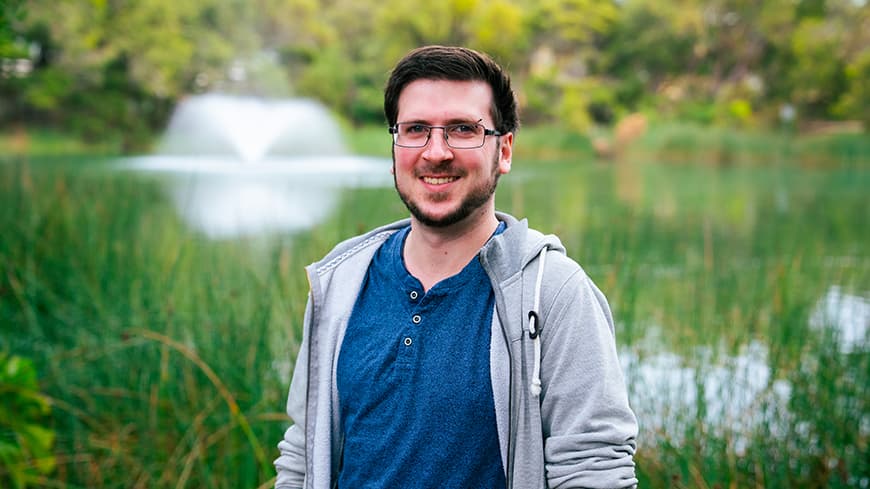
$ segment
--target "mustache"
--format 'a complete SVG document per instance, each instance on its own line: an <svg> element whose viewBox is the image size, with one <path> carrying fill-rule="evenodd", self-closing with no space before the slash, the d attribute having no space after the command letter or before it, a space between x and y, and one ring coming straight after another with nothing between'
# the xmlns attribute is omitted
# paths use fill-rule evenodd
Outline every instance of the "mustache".
<svg viewBox="0 0 870 489"><path fill-rule="evenodd" d="M455 176L463 176L467 173L463 169L455 167L452 162L443 162L435 164L428 164L424 166L414 167L414 174L417 178L425 175L440 174L445 174Z"/></svg>

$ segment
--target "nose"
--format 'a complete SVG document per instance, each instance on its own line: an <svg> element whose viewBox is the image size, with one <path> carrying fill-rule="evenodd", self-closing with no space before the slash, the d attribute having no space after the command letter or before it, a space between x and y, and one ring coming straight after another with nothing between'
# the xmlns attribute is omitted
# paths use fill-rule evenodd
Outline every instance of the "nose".
<svg viewBox="0 0 870 489"><path fill-rule="evenodd" d="M447 144L445 129L436 127L430 130L429 140L423 155L425 159L438 161L452 158L452 153L451 149ZM442 131L436 134L436 130Z"/></svg>

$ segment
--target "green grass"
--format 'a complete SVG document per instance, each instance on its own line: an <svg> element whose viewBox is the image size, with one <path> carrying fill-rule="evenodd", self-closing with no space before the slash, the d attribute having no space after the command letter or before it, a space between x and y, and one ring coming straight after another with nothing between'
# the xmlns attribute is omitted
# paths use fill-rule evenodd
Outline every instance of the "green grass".
<svg viewBox="0 0 870 489"><path fill-rule="evenodd" d="M512 173L501 180L498 207L529 218L531 226L556 234L609 298L617 321L619 347L643 359L670 352L696 374L685 388L702 388L706 378L753 342L764 346L771 393L780 381L792 386L784 407L763 394L746 414L764 419L747 432L737 432L724 420L709 421L711 406L703 396L690 408L661 414L665 428L653 429L653 419L642 417L637 464L643 487L859 487L870 479L867 387L870 383L869 351L840 352L834 330L811 329L808 321L817 302L833 285L866 301L870 292L868 203L870 149L864 139L849 135L808 139L663 126L638 141L623 161L595 160L588 139L549 128L522 128ZM56 469L36 486L82 488L161 487L268 488L277 442L287 424L283 411L290 365L297 352L307 284L302 267L323 255L335 242L406 213L391 188L347 190L333 216L305 233L232 240L210 240L189 229L178 217L159 180L112 170L105 156L113 150L91 148L53 135L31 140L47 149L18 154L2 151L8 139L0 138L0 348L33 360L51 407ZM389 138L381 127L351 130L348 144L358 153L389 156ZM729 164L714 153L729 148ZM637 380L642 372L630 370L626 377ZM630 382L632 396L644 391ZM734 386L721 386L724 399Z"/></svg>
<svg viewBox="0 0 870 489"><path fill-rule="evenodd" d="M32 128L18 128L13 130L0 133L0 154L8 155L6 157L27 155L31 157L37 156L46 157L56 156L65 157L72 155L100 155L104 156L121 154L121 140L112 139L90 142L85 142L80 139L52 129Z"/></svg>
<svg viewBox="0 0 870 489"><path fill-rule="evenodd" d="M61 168L10 162L2 166L4 240L0 244L0 298L0 316L4 325L3 347L35 358L54 408L58 441L58 477L76 487L161 487L188 477L191 486L254 487L268 474L273 443L266 443L280 427L279 416L283 387L273 363L294 353L304 298L292 292L306 287L299 268L305 260L279 239L264 248L256 243L210 243L184 229L155 182L137 182L122 174L84 170L76 165Z"/></svg>
<svg viewBox="0 0 870 489"><path fill-rule="evenodd" d="M344 127L343 132L348 146L353 153L364 155L384 157L389 157L391 148L391 136L387 131L386 126L364 126L360 127Z"/></svg>
<svg viewBox="0 0 870 489"><path fill-rule="evenodd" d="M684 163L723 167L735 165L751 165L760 166L783 165L809 167L867 166L867 156L870 152L870 142L865 134L846 133L840 134L805 136L786 131L779 132L738 130L719 127L706 127L668 122L654 124L634 145L640 158L652 155L657 162Z"/></svg>

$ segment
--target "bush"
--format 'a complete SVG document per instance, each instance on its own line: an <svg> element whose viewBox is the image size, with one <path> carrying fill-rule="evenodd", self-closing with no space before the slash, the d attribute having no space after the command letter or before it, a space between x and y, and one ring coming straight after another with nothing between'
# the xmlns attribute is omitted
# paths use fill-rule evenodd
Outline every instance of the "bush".
<svg viewBox="0 0 870 489"><path fill-rule="evenodd" d="M30 360L0 352L0 486L21 489L37 485L43 477L54 470L55 460L52 454L52 448L55 436L54 431L45 427L50 411L48 401L39 391L36 372Z"/></svg>

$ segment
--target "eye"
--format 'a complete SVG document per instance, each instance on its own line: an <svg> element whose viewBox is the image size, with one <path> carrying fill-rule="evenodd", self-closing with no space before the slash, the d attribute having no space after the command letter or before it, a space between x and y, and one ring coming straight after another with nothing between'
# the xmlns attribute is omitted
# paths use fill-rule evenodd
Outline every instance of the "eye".
<svg viewBox="0 0 870 489"><path fill-rule="evenodd" d="M411 135L415 135L424 134L428 132L428 126L421 124L409 124L403 125L404 133Z"/></svg>
<svg viewBox="0 0 870 489"><path fill-rule="evenodd" d="M478 127L476 124L472 124L456 124L450 126L449 130L451 134L460 135L472 135L476 133Z"/></svg>

